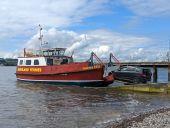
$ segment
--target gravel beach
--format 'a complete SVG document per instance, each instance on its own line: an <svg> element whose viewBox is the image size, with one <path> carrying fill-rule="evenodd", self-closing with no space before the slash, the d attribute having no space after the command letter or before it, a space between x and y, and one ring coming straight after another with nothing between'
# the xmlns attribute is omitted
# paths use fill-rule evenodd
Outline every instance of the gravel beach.
<svg viewBox="0 0 170 128"><path fill-rule="evenodd" d="M170 111L166 111L162 113L158 112L157 114L152 114L149 116L144 118L141 122L137 122L133 121L131 125L126 128L170 128Z"/></svg>
<svg viewBox="0 0 170 128"><path fill-rule="evenodd" d="M130 119L126 119L121 122L120 122L116 124L115 124L111 127L109 128L170 128L170 108L166 108L168 109L162 109L155 111L142 114L137 116Z"/></svg>

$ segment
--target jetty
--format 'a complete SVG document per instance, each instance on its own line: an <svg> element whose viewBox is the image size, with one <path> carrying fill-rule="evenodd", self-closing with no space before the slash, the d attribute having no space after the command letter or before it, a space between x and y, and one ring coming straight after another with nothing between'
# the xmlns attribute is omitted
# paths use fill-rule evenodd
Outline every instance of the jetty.
<svg viewBox="0 0 170 128"><path fill-rule="evenodd" d="M153 79L152 83L150 82L146 84L128 85L125 84L120 86L114 86L113 85L112 90L119 91L126 91L135 92L152 93L157 93L170 94L170 63L166 61L162 62L122 62L120 63L116 58L112 58L116 61L115 62L111 62L111 57L110 59L110 63L108 64L113 65L130 66L135 66L140 67L151 68L153 69L153 73L152 75ZM168 72L167 77L168 75L168 83L157 83L158 75L158 68L167 68Z"/></svg>
<svg viewBox="0 0 170 128"><path fill-rule="evenodd" d="M149 93L159 93L166 94L170 94L170 84L166 83L149 83L147 84L140 84L134 85L136 84L132 85L127 85L113 86L112 85L111 90L120 91L136 92Z"/></svg>

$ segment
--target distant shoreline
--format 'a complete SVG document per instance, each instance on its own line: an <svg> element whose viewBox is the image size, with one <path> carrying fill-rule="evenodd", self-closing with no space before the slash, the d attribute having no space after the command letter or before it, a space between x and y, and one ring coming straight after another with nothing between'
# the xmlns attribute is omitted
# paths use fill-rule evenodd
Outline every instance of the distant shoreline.
<svg viewBox="0 0 170 128"><path fill-rule="evenodd" d="M0 66L17 66L17 63L18 59L6 58L7 59L1 58L0 59Z"/></svg>

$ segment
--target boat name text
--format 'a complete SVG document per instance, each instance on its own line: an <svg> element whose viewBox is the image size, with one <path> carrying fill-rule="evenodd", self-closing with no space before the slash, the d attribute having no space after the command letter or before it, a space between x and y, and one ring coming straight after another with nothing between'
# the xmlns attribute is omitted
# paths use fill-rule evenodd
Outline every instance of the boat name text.
<svg viewBox="0 0 170 128"><path fill-rule="evenodd" d="M17 68L17 71L24 72L42 72L42 69L40 68Z"/></svg>
<svg viewBox="0 0 170 128"><path fill-rule="evenodd" d="M81 68L84 70L88 70L101 68L101 65L94 65L96 66L91 66Z"/></svg>

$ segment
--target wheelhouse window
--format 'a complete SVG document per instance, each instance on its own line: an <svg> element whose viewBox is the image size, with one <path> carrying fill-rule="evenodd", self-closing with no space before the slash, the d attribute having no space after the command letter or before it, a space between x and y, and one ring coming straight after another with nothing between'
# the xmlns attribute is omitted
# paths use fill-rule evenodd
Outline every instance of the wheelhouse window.
<svg viewBox="0 0 170 128"><path fill-rule="evenodd" d="M39 60L34 60L34 65L39 65Z"/></svg>
<svg viewBox="0 0 170 128"><path fill-rule="evenodd" d="M53 59L49 59L48 57L47 61L47 65L53 65Z"/></svg>
<svg viewBox="0 0 170 128"><path fill-rule="evenodd" d="M20 60L19 63L19 65L23 65L23 60Z"/></svg>
<svg viewBox="0 0 170 128"><path fill-rule="evenodd" d="M67 64L68 63L68 59L66 58L65 57L61 63L62 64Z"/></svg>
<svg viewBox="0 0 170 128"><path fill-rule="evenodd" d="M31 60L26 60L26 65L31 65Z"/></svg>

